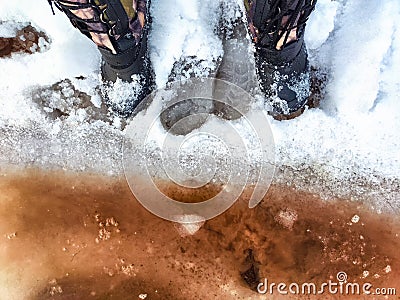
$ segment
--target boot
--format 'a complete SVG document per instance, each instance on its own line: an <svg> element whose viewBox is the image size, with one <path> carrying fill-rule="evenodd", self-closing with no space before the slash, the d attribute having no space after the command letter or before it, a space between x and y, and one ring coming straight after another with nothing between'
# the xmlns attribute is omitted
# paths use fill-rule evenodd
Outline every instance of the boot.
<svg viewBox="0 0 400 300"><path fill-rule="evenodd" d="M113 111L123 117L129 117L136 107L154 88L154 77L147 49L147 38L151 22L149 14L149 8L150 0L48 0L51 6L53 4L67 15L73 25L96 44L102 56L101 74L104 83L103 94L107 103ZM130 83L134 81L132 85L133 91L122 102L114 101L110 95L113 91L113 85L118 79Z"/></svg>
<svg viewBox="0 0 400 300"><path fill-rule="evenodd" d="M310 94L309 66L304 38L305 26L309 16L315 7L316 0L245 0L248 23L248 27L255 46L255 62L261 89L270 100L272 108L271 114L278 119L290 118L298 115L302 112Z"/></svg>

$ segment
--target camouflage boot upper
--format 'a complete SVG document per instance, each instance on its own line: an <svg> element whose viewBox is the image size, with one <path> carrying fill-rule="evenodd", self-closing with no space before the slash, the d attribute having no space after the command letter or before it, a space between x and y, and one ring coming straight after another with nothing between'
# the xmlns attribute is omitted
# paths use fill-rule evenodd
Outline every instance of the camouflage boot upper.
<svg viewBox="0 0 400 300"><path fill-rule="evenodd" d="M118 113L124 116L128 115L146 95L150 93L153 88L154 82L153 74L147 51L147 37L150 25L149 8L149 0L48 0L51 5L53 4L67 15L73 25L94 42L97 46L102 55L102 77L105 82L114 82L119 78L130 83L135 74L135 80L140 82L141 89L135 97L137 99L131 99L129 107L124 108Z"/></svg>

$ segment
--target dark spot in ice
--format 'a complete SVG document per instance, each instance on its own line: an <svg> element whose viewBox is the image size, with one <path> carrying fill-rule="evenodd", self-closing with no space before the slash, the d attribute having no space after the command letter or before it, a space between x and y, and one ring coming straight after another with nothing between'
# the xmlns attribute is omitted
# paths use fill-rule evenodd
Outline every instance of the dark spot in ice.
<svg viewBox="0 0 400 300"><path fill-rule="evenodd" d="M253 251L252 249L248 249L245 251L246 255L244 265L245 271L241 272L240 274L242 278L246 283L252 290L256 290L259 283L260 282L259 269L256 262L254 258Z"/></svg>

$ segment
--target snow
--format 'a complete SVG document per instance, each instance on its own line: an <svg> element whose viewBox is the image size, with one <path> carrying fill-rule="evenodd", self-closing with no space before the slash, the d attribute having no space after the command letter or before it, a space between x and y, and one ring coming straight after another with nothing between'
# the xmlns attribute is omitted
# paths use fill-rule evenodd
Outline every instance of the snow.
<svg viewBox="0 0 400 300"><path fill-rule="evenodd" d="M156 72L156 81L158 85L162 87L166 82L174 62L184 56L196 55L199 59L203 59L210 62L222 54L222 45L218 37L213 34L210 35L218 21L219 1L176 0L174 1L164 1L158 2L152 6L153 24L153 31L151 39L152 49L152 54L151 58Z"/></svg>
<svg viewBox="0 0 400 300"><path fill-rule="evenodd" d="M20 22L17 26L14 21L4 21L0 23L1 24L0 29L0 36L3 37L8 38L15 37L18 30L22 28L24 25L28 25Z"/></svg>
<svg viewBox="0 0 400 300"><path fill-rule="evenodd" d="M326 197L348 197L369 202L378 209L397 211L400 207L400 100L400 4L397 0L376 1L372 0L319 0L315 11L310 17L306 37L311 65L328 76L327 86L320 108L307 110L298 118L288 121L276 121L269 117L275 141L277 172L274 181L318 193ZM11 36L23 25L31 22L34 27L45 32L50 38L50 49L30 55L15 54L10 58L0 59L0 89L2 96L0 102L0 161L20 165L26 164L75 170L90 171L111 175L120 175L122 171L122 148L123 135L121 119L115 118L110 124L99 117L90 117L84 109L77 109L63 119L50 119L32 99L31 94L40 87L51 85L68 77L76 88L92 96L91 100L95 107L100 107L100 100L96 93L99 77L100 56L95 46L77 31L59 11L53 16L47 1L3 1L0 7L0 35L6 37ZM153 22L150 40L151 59L155 70L157 87L162 88L167 81L174 62L182 57L195 55L211 68L223 52L221 40L214 32L218 23L219 1L175 0L171 1L153 1L152 8ZM159 127L153 137L156 142L165 132ZM211 120L208 126L216 126L213 131L218 131L221 122ZM152 110L161 110L161 103L152 103ZM235 3L226 1L232 8ZM85 80L75 79L84 75Z"/></svg>

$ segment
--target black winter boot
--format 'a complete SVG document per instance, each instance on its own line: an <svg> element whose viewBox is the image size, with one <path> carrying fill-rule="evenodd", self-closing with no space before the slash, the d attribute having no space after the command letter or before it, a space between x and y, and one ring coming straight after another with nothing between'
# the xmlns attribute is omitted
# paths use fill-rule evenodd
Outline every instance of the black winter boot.
<svg viewBox="0 0 400 300"><path fill-rule="evenodd" d="M68 0L48 0L50 4L53 4L67 15L73 25L89 38L96 43L102 56L102 78L105 84L103 91L107 104L122 117L128 117L136 107L154 88L154 77L147 49L147 38L151 22L149 12L150 0ZM108 95L112 93L113 85L118 79L127 82L134 82L134 92L129 94L128 99L124 99L123 104L113 101Z"/></svg>
<svg viewBox="0 0 400 300"><path fill-rule="evenodd" d="M247 13L249 29L256 49L255 58L257 72L262 90L269 99L273 108L271 113L278 118L287 118L298 115L303 109L308 99L310 93L309 72L309 66L306 47L304 41L304 33L307 19L315 6L317 0L245 0L245 6Z"/></svg>

